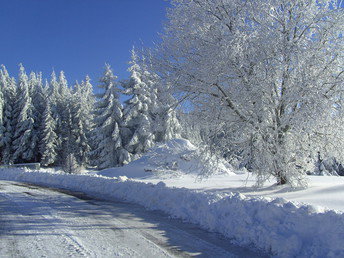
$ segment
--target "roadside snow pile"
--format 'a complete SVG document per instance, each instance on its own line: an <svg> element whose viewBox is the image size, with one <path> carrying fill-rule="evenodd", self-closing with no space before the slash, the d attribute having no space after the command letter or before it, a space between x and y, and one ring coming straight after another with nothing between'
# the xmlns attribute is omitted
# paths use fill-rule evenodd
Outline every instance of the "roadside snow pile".
<svg viewBox="0 0 344 258"><path fill-rule="evenodd" d="M159 177L174 177L186 174L193 174L198 175L203 170L210 170L202 159L202 155L198 151L196 147L186 139L174 139L165 143L159 144L151 149L140 158L122 167L116 167L102 170L96 174L109 177L115 177L123 175L132 178L142 178L151 177L155 175ZM234 172L231 171L230 165L224 161L218 161L215 166L211 166L211 169L216 169L215 173L225 173L229 174Z"/></svg>
<svg viewBox="0 0 344 258"><path fill-rule="evenodd" d="M151 210L161 210L176 218L180 218L186 221L200 225L204 229L221 233L240 245L251 245L266 252L279 256L286 257L344 257L344 248L342 241L344 234L344 214L330 210L318 209L312 206L296 204L280 198L247 197L241 194L208 192L192 190L184 188L169 188L162 182L155 184L132 181L124 177L120 179L86 175L53 174L40 172L28 172L18 169L0 169L0 179L28 182L46 186L55 187L84 192L91 196L110 200L115 198L134 203L140 204Z"/></svg>

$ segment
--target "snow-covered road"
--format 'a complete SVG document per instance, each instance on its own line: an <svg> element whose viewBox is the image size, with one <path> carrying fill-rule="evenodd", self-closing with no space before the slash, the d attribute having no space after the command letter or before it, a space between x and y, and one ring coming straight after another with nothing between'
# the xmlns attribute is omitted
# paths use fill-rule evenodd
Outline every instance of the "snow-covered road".
<svg viewBox="0 0 344 258"><path fill-rule="evenodd" d="M203 231L192 225L168 218L165 214L155 211L146 211L141 206L118 202L106 202L89 198L81 193L62 192L57 190L13 182L0 181L0 257L113 257L117 256L134 257L198 256L211 257L258 257L257 253L232 245L227 240L216 234Z"/></svg>

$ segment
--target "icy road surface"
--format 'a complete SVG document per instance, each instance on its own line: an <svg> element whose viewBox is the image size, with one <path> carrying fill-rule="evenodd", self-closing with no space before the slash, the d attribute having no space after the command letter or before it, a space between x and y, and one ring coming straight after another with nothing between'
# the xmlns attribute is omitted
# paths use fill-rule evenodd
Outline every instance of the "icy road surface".
<svg viewBox="0 0 344 258"><path fill-rule="evenodd" d="M170 218L161 212L144 210L141 206L118 202L106 202L89 198L79 193L74 193L13 182L0 181L0 257L114 257L118 256L131 257L187 257L192 256L215 257L258 257L257 253L232 245L229 241L216 234L206 232L193 225L184 223Z"/></svg>

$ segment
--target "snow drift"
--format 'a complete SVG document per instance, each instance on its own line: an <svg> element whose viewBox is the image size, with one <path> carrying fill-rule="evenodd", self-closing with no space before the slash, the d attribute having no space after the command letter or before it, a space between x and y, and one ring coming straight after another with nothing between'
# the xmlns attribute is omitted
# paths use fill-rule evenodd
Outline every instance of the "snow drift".
<svg viewBox="0 0 344 258"><path fill-rule="evenodd" d="M115 198L139 204L151 210L161 210L176 218L180 218L186 221L200 225L204 229L221 233L239 245L251 245L261 250L278 256L289 257L344 257L344 248L342 244L344 233L344 214L329 210L319 210L312 206L295 204L280 198L247 197L241 194L204 192L182 188L169 188L162 182L155 184L131 181L124 178L109 178L100 176L60 174L54 174L42 172L31 172L18 169L0 169L0 179L26 182L84 192L92 196L110 200Z"/></svg>
<svg viewBox="0 0 344 258"><path fill-rule="evenodd" d="M204 159L195 146L186 139L174 139L165 143L161 143L152 148L140 158L122 167L117 167L105 169L96 174L109 177L115 177L123 175L132 178L144 178L156 175L160 178L163 177L175 177L184 174L193 174L198 175L203 170L207 170L211 169L205 165ZM210 173L233 173L229 164L223 160L217 160L216 166L211 166L214 171L210 171Z"/></svg>

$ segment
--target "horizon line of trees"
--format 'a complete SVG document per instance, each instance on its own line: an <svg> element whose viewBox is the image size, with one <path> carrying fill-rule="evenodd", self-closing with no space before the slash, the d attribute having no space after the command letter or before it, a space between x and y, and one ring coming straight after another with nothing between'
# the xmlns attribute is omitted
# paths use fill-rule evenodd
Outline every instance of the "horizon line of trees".
<svg viewBox="0 0 344 258"><path fill-rule="evenodd" d="M62 70L57 77L53 70L49 80L43 78L42 73L33 73L27 74L24 68L20 63L18 78L11 77L3 64L0 70L0 164L8 164L34 162L39 162L43 166L63 166L67 160L74 160L79 166L94 167L101 169L125 164L136 158L157 142L166 141L179 135L180 128L175 109L175 99L167 91L162 89L161 81L158 75L148 71L150 61L140 58L133 49L129 71L130 79L119 82L111 69L110 65L106 64L104 72L97 86L101 92L94 95L91 80L87 75L81 83L77 82L70 88ZM119 98L123 94L129 98L122 104Z"/></svg>

